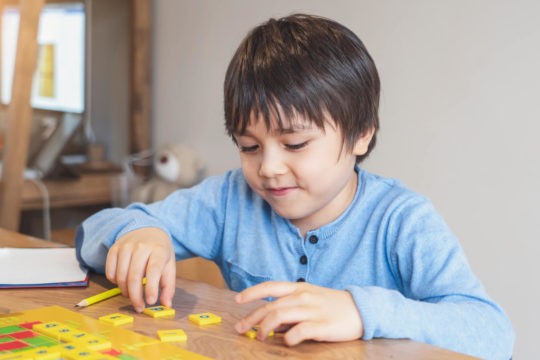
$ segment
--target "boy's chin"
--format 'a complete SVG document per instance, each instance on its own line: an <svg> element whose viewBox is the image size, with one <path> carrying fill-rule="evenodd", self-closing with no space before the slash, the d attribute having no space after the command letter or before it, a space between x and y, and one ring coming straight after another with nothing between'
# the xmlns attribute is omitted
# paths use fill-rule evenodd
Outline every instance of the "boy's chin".
<svg viewBox="0 0 540 360"><path fill-rule="evenodd" d="M275 207L273 207L274 212L275 212L281 217L294 223L294 222L299 220L303 218L305 214L300 214L300 211L294 209L288 208L283 209L278 209Z"/></svg>

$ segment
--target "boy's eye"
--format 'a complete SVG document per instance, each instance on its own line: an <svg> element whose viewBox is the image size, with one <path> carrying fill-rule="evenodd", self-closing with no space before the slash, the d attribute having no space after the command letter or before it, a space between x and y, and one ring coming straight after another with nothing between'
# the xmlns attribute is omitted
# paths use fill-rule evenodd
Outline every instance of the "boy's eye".
<svg viewBox="0 0 540 360"><path fill-rule="evenodd" d="M298 150L304 147L308 144L307 140L306 142L304 142L296 144L286 144L285 147L290 150Z"/></svg>
<svg viewBox="0 0 540 360"><path fill-rule="evenodd" d="M239 145L240 152L251 153L249 152L254 152L258 149L258 145L247 146L243 146Z"/></svg>

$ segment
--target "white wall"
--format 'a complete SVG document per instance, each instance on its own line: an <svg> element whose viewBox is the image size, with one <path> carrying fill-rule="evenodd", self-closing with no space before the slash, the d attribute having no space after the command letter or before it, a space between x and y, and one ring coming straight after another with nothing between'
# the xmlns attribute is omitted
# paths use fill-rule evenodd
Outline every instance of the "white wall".
<svg viewBox="0 0 540 360"><path fill-rule="evenodd" d="M381 130L377 147L365 167L374 172L401 179L413 189L430 197L461 240L472 266L490 293L507 311L517 331L515 358L534 359L538 332L535 325L540 323L540 283L535 261L540 248L540 226L536 223L540 210L540 143L537 139L540 129L540 27L539 23L540 3L533 0L502 1L484 0L424 1L326 0L266 1L157 0L155 4L154 111L154 145L177 141L193 146L205 159L210 174L216 174L238 165L237 154L223 128L222 101L222 84L227 64L238 43L250 28L272 16L280 16L299 11L330 17L348 26L362 38L378 65L382 81Z"/></svg>

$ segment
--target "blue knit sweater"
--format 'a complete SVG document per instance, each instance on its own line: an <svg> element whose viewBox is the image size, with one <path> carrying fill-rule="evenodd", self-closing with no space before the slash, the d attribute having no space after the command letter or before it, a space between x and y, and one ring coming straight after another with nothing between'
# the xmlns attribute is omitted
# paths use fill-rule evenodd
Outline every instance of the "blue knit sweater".
<svg viewBox="0 0 540 360"><path fill-rule="evenodd" d="M99 272L103 271L107 251L117 238L130 231L149 226L159 227L168 233L173 242L177 260L198 256L213 260L220 268L226 282L232 290L238 291L267 280L294 281L301 279L316 285L350 291L361 314L365 332L362 339L383 338L407 338L488 359L510 359L515 335L509 320L501 308L489 298L477 277L472 272L463 251L455 237L428 200L407 189L397 181L380 177L357 168L359 180L355 198L346 211L334 222L308 232L304 238L291 222L277 215L267 203L249 188L240 170L233 170L222 176L210 177L194 188L178 190L163 201L148 205L136 203L125 209L106 209L87 219L79 228L76 238L77 253L81 262ZM307 264L299 259L307 256Z"/></svg>

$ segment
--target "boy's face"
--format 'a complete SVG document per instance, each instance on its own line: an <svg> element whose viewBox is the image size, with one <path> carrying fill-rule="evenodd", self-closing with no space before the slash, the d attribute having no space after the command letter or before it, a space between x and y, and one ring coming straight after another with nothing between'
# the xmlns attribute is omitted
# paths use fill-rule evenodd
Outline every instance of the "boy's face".
<svg viewBox="0 0 540 360"><path fill-rule="evenodd" d="M269 130L262 119L252 119L243 134L238 134L234 136L239 148L243 173L250 187L270 204L276 213L289 220L305 234L309 230L320 227L336 219L350 204L355 194L357 183L357 177L354 170L357 155L363 155L366 151L372 136L370 132L357 141L352 152L344 149L341 131L337 129L332 119L327 119L323 130L304 118L298 116L285 122L284 129L280 130L275 121Z"/></svg>

